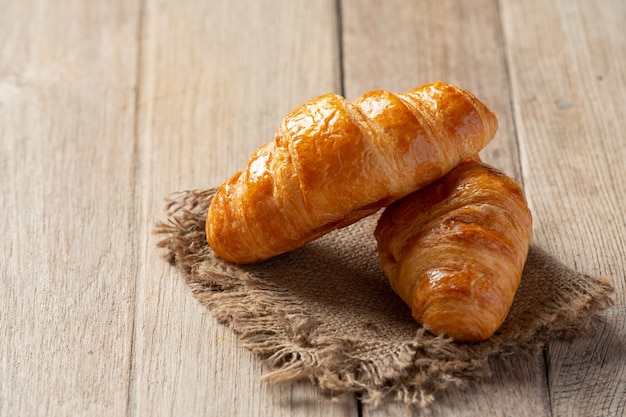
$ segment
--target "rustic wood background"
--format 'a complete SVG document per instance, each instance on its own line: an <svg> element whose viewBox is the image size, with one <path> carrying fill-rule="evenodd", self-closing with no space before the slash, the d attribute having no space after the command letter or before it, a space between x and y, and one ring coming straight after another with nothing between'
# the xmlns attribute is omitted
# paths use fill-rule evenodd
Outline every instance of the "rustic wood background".
<svg viewBox="0 0 626 417"><path fill-rule="evenodd" d="M262 382L263 366L194 299L177 271L164 262L156 247L152 227L161 214L164 197L174 191L215 186L243 167L253 150L271 139L282 117L299 103L326 92L339 92L351 100L368 90L381 88L399 92L439 79L471 90L496 112L501 124L497 135L481 156L522 182L535 217L535 241L578 271L614 277L615 302L593 338L553 342L534 360L513 357L509 366L494 360L494 377L463 392L451 392L431 410L433 416L624 416L626 407L626 0L539 0L405 0L272 0L126 0L92 1L0 0L0 222L4 227L0 249L0 416L408 416L408 411L392 404L375 409L352 398L330 403L306 383L276 387Z"/></svg>

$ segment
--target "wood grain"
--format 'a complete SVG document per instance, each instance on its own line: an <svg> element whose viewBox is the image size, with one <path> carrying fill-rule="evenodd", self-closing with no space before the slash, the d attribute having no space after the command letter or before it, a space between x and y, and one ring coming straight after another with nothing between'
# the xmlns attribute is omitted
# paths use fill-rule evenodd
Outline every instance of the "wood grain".
<svg viewBox="0 0 626 417"><path fill-rule="evenodd" d="M501 124L498 134L482 154L484 159L522 182L535 217L535 241L572 267L588 274L613 276L616 303L590 338L550 343L545 357L494 359L493 377L464 390L445 393L430 412L436 416L618 416L626 414L626 182L626 110L626 5L624 1L536 0L419 1L283 0L222 2L205 0L21 1L0 0L0 221L5 229L0 246L0 416L301 416L415 415L393 404L360 409L352 398L331 403L306 383L277 387L260 381L265 367L196 301L177 270L164 263L151 230L162 212L164 197L174 191L218 185L240 169L258 146L272 139L280 120L293 107L321 93L338 92L350 99L377 87L400 92L439 78L472 91L495 111Z"/></svg>
<svg viewBox="0 0 626 417"><path fill-rule="evenodd" d="M348 398L332 404L308 384L273 386L260 381L265 369L253 355L241 347L233 332L219 325L207 310L196 301L177 270L165 264L150 233L163 207L163 199L174 191L217 186L243 167L254 150L272 139L279 122L292 107L313 96L338 89L339 81L337 38L335 7L333 1L313 2L272 1L214 2L189 0L185 1L147 1L144 9L140 76L139 121L140 176L137 194L143 208L141 258L146 261L138 280L133 362L133 383L129 401L132 415L285 416L357 415L356 400Z"/></svg>
<svg viewBox="0 0 626 417"><path fill-rule="evenodd" d="M428 82L439 80L464 88L473 93L486 104L498 116L499 128L494 140L480 153L484 160L496 166L516 179L520 180L517 146L512 118L506 65L496 1L484 0L470 2L442 1L426 1L414 2L395 0L385 2L346 0L342 2L343 56L345 94L350 100L370 90L383 89L401 93Z"/></svg>
<svg viewBox="0 0 626 417"><path fill-rule="evenodd" d="M136 240L137 203L132 199L134 184L134 111L137 44L138 1L105 2L97 7L83 1L45 2L2 2L0 22L0 176L0 220L4 227L0 253L0 416L44 416L125 415L129 378L135 275L137 269Z"/></svg>
<svg viewBox="0 0 626 417"><path fill-rule="evenodd" d="M626 12L624 2L610 1L599 3L581 1L527 2L503 1L502 10L512 82L524 182L535 217L536 241L574 268L586 273L613 276L616 306L607 312L606 323L600 325L596 335L573 342L554 342L548 349L548 378L554 416L615 416L624 414L626 406L626 325L625 314L626 294L625 263L626 241L626 184L623 180L626 173L626 126L623 122L626 105L626 39L622 35L626 30Z"/></svg>
<svg viewBox="0 0 626 417"><path fill-rule="evenodd" d="M486 162L493 164L516 178L521 179L507 77L507 68L500 29L499 10L494 0L468 3L449 1L413 2L393 1L382 3L374 1L343 1L342 6L344 40L343 48L346 96L353 96L370 89L381 88L404 91L433 80L441 79L465 88L477 95L495 112L499 119L499 133L481 154ZM494 360L492 364L494 374L490 380L471 386L466 392L453 391L437 401L431 411L435 415L483 415L532 416L549 415L549 405L543 360L533 361L519 359L512 362L513 371L509 370L503 360ZM365 406L364 415L371 416L404 415L403 406L391 405L375 409ZM527 395L508 395L515 391L513 386Z"/></svg>

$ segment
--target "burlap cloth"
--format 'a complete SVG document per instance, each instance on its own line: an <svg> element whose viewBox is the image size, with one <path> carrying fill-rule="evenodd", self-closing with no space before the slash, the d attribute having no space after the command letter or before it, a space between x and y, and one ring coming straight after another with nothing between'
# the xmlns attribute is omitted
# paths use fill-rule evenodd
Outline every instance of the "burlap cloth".
<svg viewBox="0 0 626 417"><path fill-rule="evenodd" d="M570 269L536 246L532 246L519 289L508 317L498 332L486 342L470 345L458 344L447 338L436 337L425 331L412 319L409 309L391 289L379 265L373 233L378 216L374 215L343 229L337 230L297 250L254 265L238 266L224 262L214 255L205 240L206 211L215 192L211 190L179 192L170 197L166 209L167 219L157 225L156 233L162 238L158 245L166 249L167 259L181 270L194 295L219 321L228 325L239 335L243 345L262 358L268 370L265 378L274 381L289 381L306 378L332 397L355 392L366 402L376 403L384 397L419 406L428 405L439 391L489 375L489 357L493 355L535 352L553 338L582 336L592 329L592 316L611 305L611 285L608 279L589 276Z"/></svg>

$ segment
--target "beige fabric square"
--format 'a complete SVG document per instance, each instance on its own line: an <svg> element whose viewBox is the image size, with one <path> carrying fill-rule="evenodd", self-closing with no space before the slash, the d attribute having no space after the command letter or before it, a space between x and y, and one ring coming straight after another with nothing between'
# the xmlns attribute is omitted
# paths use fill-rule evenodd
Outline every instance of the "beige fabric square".
<svg viewBox="0 0 626 417"><path fill-rule="evenodd" d="M243 344L263 360L268 371L265 378L274 381L289 381L305 378L331 396L357 392L365 402L376 403L384 397L419 406L429 405L437 392L453 386L460 386L489 374L489 357L493 355L535 352L553 338L582 336L591 331L594 314L610 306L611 283L608 279L586 275L570 269L535 245L531 248L520 287L505 323L493 337L480 344L458 344L447 338L433 336L412 319L409 309L392 290L379 265L373 233L378 215L371 216L343 229L337 230L301 248L258 264L239 266L224 262L214 254L206 243L205 230L206 212L215 190L180 192L171 196L166 209L167 219L157 225L156 233L160 236L159 246L165 249L167 259L180 270L196 298L210 310L215 317L239 335Z"/></svg>

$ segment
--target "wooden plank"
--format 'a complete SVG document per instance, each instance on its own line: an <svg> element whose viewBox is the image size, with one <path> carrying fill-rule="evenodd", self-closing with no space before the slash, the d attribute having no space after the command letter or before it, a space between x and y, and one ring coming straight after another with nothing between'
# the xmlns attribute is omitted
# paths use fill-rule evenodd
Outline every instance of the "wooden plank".
<svg viewBox="0 0 626 417"><path fill-rule="evenodd" d="M497 114L500 126L497 135L482 153L483 159L516 178L521 179L509 91L506 64L499 18L499 11L495 1L461 2L447 0L412 2L398 0L384 2L347 0L342 2L343 53L346 95L351 99L368 90L380 88L401 92L425 83L440 79L472 91ZM433 415L475 415L540 416L549 414L549 403L542 357L535 360L512 359L512 368L507 368L503 360L493 360L493 377L485 382L472 385L466 392L452 391L436 402L431 411ZM363 415L372 416L400 415L405 413L404 407L389 405L375 409L365 406Z"/></svg>
<svg viewBox="0 0 626 417"><path fill-rule="evenodd" d="M144 13L139 119L141 185L137 192L144 208L142 255L146 266L138 280L138 304L134 345L133 387L130 398L132 415L293 416L357 415L356 400L349 398L332 404L308 384L273 386L259 381L265 370L254 356L242 348L231 331L219 325L207 310L196 301L177 270L166 265L150 233L163 208L163 198L173 191L217 186L243 167L254 150L272 139L284 115L293 107L314 96L339 89L338 48L334 1L229 2L192 0L160 1L147 0Z"/></svg>
<svg viewBox="0 0 626 417"><path fill-rule="evenodd" d="M626 105L626 38L626 8L623 1L588 2L584 1L562 1L544 2L538 1L502 1L502 10L507 42L525 186L535 215L536 241L574 268L591 274L613 276L616 306L607 312L607 320L593 337L571 342L557 342L550 345L548 351L549 378L553 415L582 416L624 415L626 407L626 363L624 359L626 344L626 281L624 273L626 269L626 185L624 181L626 152L626 127L623 123Z"/></svg>
<svg viewBox="0 0 626 417"><path fill-rule="evenodd" d="M482 0L478 2L426 1L415 2L396 0L386 2L345 0L342 4L343 52L344 61L345 93L347 98L353 99L365 92L376 89L384 89L396 92L404 92L428 82L441 80L466 89L476 95L496 113L499 123L498 132L493 140L481 153L486 161L493 164L515 178L520 179L516 139L510 107L506 64L502 46L498 10L494 0Z"/></svg>
<svg viewBox="0 0 626 417"><path fill-rule="evenodd" d="M138 1L110 1L96 6L89 2L70 0L50 2L26 1L0 1L0 160L0 220L4 228L0 251L0 416L125 415L129 375L135 276L138 266L136 254L136 203L133 199L134 157L134 110L137 45Z"/></svg>

